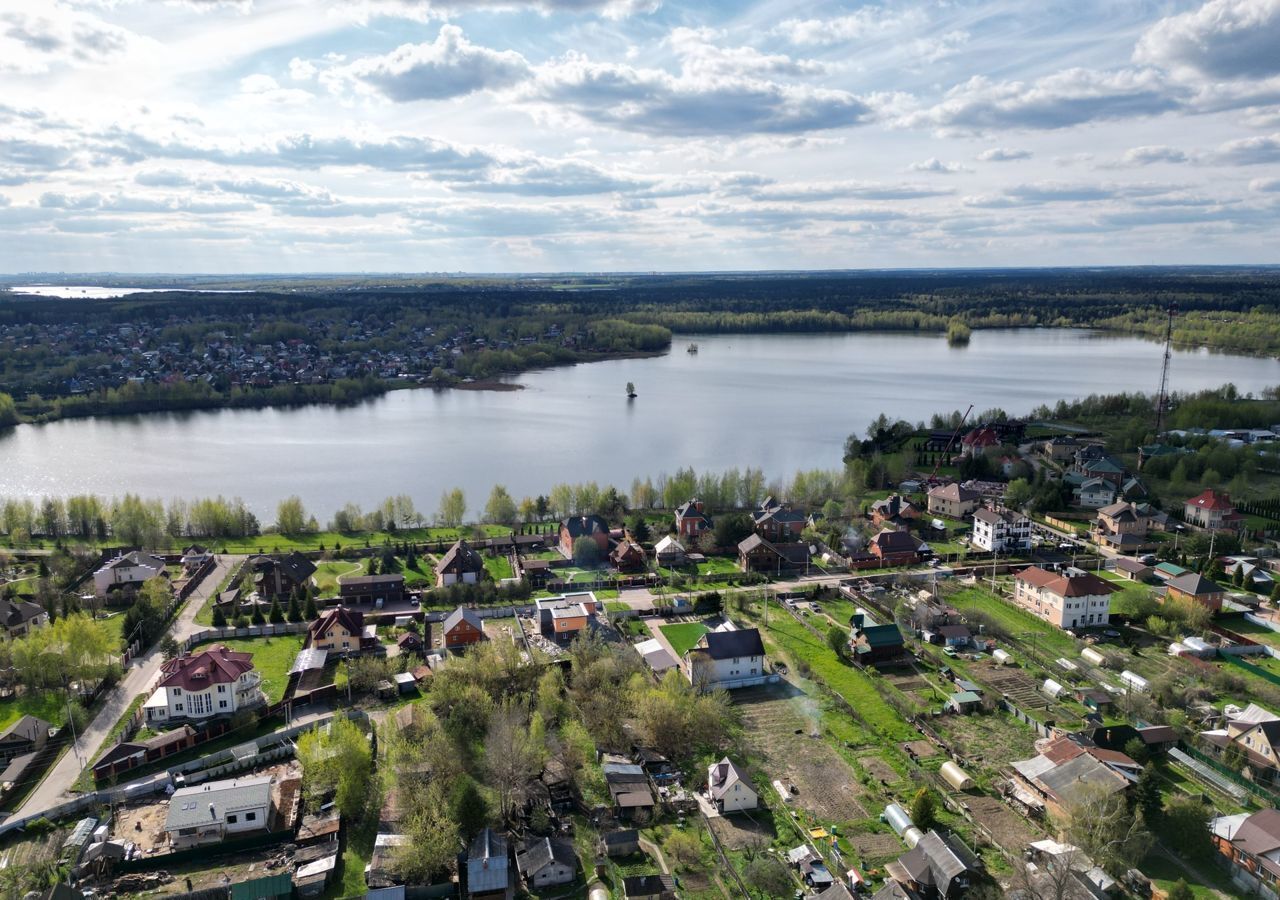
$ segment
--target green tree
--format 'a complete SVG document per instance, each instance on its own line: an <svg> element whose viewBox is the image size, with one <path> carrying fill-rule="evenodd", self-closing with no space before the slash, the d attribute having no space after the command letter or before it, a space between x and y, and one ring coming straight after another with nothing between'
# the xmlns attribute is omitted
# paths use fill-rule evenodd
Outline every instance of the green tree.
<svg viewBox="0 0 1280 900"><path fill-rule="evenodd" d="M314 597L308 591L304 608L304 617L305 621L314 621L319 616Z"/></svg>
<svg viewBox="0 0 1280 900"><path fill-rule="evenodd" d="M936 809L936 801L933 794L928 788L922 787L917 792L913 798L909 812L912 822L924 832L935 826L937 820Z"/></svg>
<svg viewBox="0 0 1280 900"><path fill-rule="evenodd" d="M252 624L256 626L261 626L266 624L266 618L260 605L255 605L251 617Z"/></svg>
<svg viewBox="0 0 1280 900"><path fill-rule="evenodd" d="M294 535L303 533L307 524L307 515L301 498L296 495L292 495L278 502L276 521L277 530L283 534Z"/></svg>
<svg viewBox="0 0 1280 900"><path fill-rule="evenodd" d="M1270 595L1270 599L1273 605L1280 606L1280 580L1277 580L1272 589Z"/></svg>
<svg viewBox="0 0 1280 900"><path fill-rule="evenodd" d="M1141 815L1148 828L1154 828L1159 821L1163 811L1163 800L1157 774L1152 763L1147 763L1130 793L1130 798L1135 808Z"/></svg>
<svg viewBox="0 0 1280 900"><path fill-rule="evenodd" d="M1031 505L1031 501L1034 494L1034 490L1028 481L1022 478L1016 478L1008 483L1004 497L1004 504L1011 509L1024 509Z"/></svg>
<svg viewBox="0 0 1280 900"><path fill-rule="evenodd" d="M269 612L268 619L272 625L284 624L285 620L285 615L279 603L278 599L273 599Z"/></svg>
<svg viewBox="0 0 1280 900"><path fill-rule="evenodd" d="M309 801L316 807L331 794L343 818L355 821L365 809L369 797L372 772L372 750L362 727L349 718L337 717L324 729L313 729L302 734L297 741L297 756L303 768L303 788Z"/></svg>
<svg viewBox="0 0 1280 900"><path fill-rule="evenodd" d="M496 484L492 489L484 510L484 522L492 524L512 525L516 521L518 512L515 502L504 485Z"/></svg>
<svg viewBox="0 0 1280 900"><path fill-rule="evenodd" d="M18 424L19 418L16 405L12 396L6 393L0 393L0 427L9 427Z"/></svg>
<svg viewBox="0 0 1280 900"><path fill-rule="evenodd" d="M828 630L826 636L827 643L831 650L835 652L838 657L845 658L847 652L848 644L847 633L845 629L839 626L833 625Z"/></svg>
<svg viewBox="0 0 1280 900"><path fill-rule="evenodd" d="M303 614L299 604L297 591L291 593L287 613L287 620L291 623L298 623L303 621Z"/></svg>
<svg viewBox="0 0 1280 900"><path fill-rule="evenodd" d="M1150 750L1140 737L1134 737L1125 743L1123 750L1125 754L1140 764L1145 766L1150 761Z"/></svg>
<svg viewBox="0 0 1280 900"><path fill-rule="evenodd" d="M1184 878L1179 878L1170 888L1167 894L1167 900L1195 900L1195 893Z"/></svg>
<svg viewBox="0 0 1280 900"><path fill-rule="evenodd" d="M585 535L576 539L573 544L573 560L579 567L591 568L600 564L602 557L602 552L594 538Z"/></svg>
<svg viewBox="0 0 1280 900"><path fill-rule="evenodd" d="M647 543L651 538L651 531L647 521L643 514L639 512L635 512L628 519L627 526L634 539L642 543Z"/></svg>
<svg viewBox="0 0 1280 900"><path fill-rule="evenodd" d="M466 515L466 501L464 492L459 488L453 488L442 493L437 518L440 524L446 527L457 527L461 525Z"/></svg>
<svg viewBox="0 0 1280 900"><path fill-rule="evenodd" d="M212 615L212 624L214 628L223 628L227 627L227 618L221 606L215 605Z"/></svg>
<svg viewBox="0 0 1280 900"><path fill-rule="evenodd" d="M759 891L761 897L772 898L789 896L793 892L794 883L785 865L778 858L761 853L752 858L744 867L743 874L750 885Z"/></svg>
<svg viewBox="0 0 1280 900"><path fill-rule="evenodd" d="M489 811L487 803L475 780L468 775L463 774L455 780L449 795L449 814L458 827L462 840L469 841L488 824Z"/></svg>
<svg viewBox="0 0 1280 900"><path fill-rule="evenodd" d="M1212 811L1197 798L1181 796L1172 798L1166 803L1161 821L1160 836L1184 857L1195 859L1207 859L1212 851L1208 822Z"/></svg>
<svg viewBox="0 0 1280 900"><path fill-rule="evenodd" d="M714 533L717 546L724 548L734 548L754 530L751 518L744 513L730 513L717 516L714 525Z"/></svg>
<svg viewBox="0 0 1280 900"><path fill-rule="evenodd" d="M405 823L406 844L399 849L394 858L393 867L401 878L411 883L427 883L445 871L461 849L462 844L457 823L449 815L447 799L442 795L443 787L433 783L415 797L416 802Z"/></svg>

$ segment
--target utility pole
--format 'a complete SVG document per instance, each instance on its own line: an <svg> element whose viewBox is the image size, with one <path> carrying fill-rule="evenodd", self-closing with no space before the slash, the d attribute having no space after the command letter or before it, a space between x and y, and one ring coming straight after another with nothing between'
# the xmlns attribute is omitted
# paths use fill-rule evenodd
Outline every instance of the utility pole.
<svg viewBox="0 0 1280 900"><path fill-rule="evenodd" d="M1176 313L1176 305L1171 303L1167 308L1167 318L1164 350L1160 382L1155 404L1156 410L1155 431L1158 438L1164 427L1164 420L1168 399L1168 378L1172 352L1172 332L1174 320Z"/></svg>

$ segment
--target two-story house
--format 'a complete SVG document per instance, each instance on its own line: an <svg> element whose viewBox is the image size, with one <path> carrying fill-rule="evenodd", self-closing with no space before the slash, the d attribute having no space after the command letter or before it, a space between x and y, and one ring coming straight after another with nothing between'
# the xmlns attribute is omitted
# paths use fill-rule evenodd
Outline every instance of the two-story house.
<svg viewBox="0 0 1280 900"><path fill-rule="evenodd" d="M364 630L363 613L343 607L338 607L327 611L309 625L306 639L305 646L313 649L324 650L339 654L358 654L362 648L362 638Z"/></svg>
<svg viewBox="0 0 1280 900"><path fill-rule="evenodd" d="M93 577L95 594L100 597L105 597L111 592L129 585L140 586L143 582L161 575L165 570L165 563L163 559L140 551L134 551L114 558L95 571Z"/></svg>
<svg viewBox="0 0 1280 900"><path fill-rule="evenodd" d="M1015 603L1061 629L1106 625L1109 621L1110 595L1117 590L1115 586L1091 573L1063 574L1048 571L1037 566L1031 566L1019 572L1015 577Z"/></svg>
<svg viewBox="0 0 1280 900"><path fill-rule="evenodd" d="M704 502L697 498L693 498L680 506L675 511L675 520L677 535L681 538L694 538L713 527L712 519L706 511Z"/></svg>
<svg viewBox="0 0 1280 900"><path fill-rule="evenodd" d="M228 836L268 829L270 825L274 776L208 782L196 786L180 788L170 796L168 813L162 830L168 835L170 846L174 850L221 842Z"/></svg>
<svg viewBox="0 0 1280 900"><path fill-rule="evenodd" d="M1256 812L1219 816L1211 820L1210 828L1215 848L1226 863L1231 878L1244 894L1275 900L1280 894L1280 810L1264 809Z"/></svg>
<svg viewBox="0 0 1280 900"><path fill-rule="evenodd" d="M1091 538L1097 543L1117 551L1133 553L1146 549L1152 545L1147 536L1151 523L1148 507L1125 501L1120 501L1099 508L1091 529Z"/></svg>
<svg viewBox="0 0 1280 900"><path fill-rule="evenodd" d="M437 568L437 586L446 586L456 584L470 584L480 582L485 569L483 557L464 540L458 540L442 557Z"/></svg>
<svg viewBox="0 0 1280 900"><path fill-rule="evenodd" d="M161 664L157 687L143 706L147 723L205 719L233 714L239 710L256 707L266 701L260 686L261 677L254 669L251 653L233 651L219 644L192 655L176 657Z"/></svg>
<svg viewBox="0 0 1280 900"><path fill-rule="evenodd" d="M1165 596L1166 600L1172 598L1196 603L1205 607L1214 612L1221 610L1227 591L1215 582L1195 572L1185 572L1167 580Z"/></svg>
<svg viewBox="0 0 1280 900"><path fill-rule="evenodd" d="M609 525L603 518L597 515L567 517L560 524L558 536L558 546L562 554L567 558L572 559L574 544L579 538L587 537L595 541L602 557L609 552Z"/></svg>
<svg viewBox="0 0 1280 900"><path fill-rule="evenodd" d="M29 601L0 598L0 631L10 639L26 636L32 629L48 624L49 618L47 611L41 605Z"/></svg>
<svg viewBox="0 0 1280 900"><path fill-rule="evenodd" d="M213 553L207 548L198 544L193 544L185 549L181 558L181 562L184 572L189 575L195 572L214 559Z"/></svg>
<svg viewBox="0 0 1280 900"><path fill-rule="evenodd" d="M1031 545L1031 521L1027 516L1011 510L982 508L974 512L971 545L980 550L997 553L1016 553L1028 551Z"/></svg>
<svg viewBox="0 0 1280 900"><path fill-rule="evenodd" d="M1207 490L1185 502L1184 509L1184 519L1190 524L1212 531L1224 530L1229 531L1241 531L1245 524L1245 517L1236 511L1228 493L1211 489Z"/></svg>
<svg viewBox="0 0 1280 900"><path fill-rule="evenodd" d="M738 688L761 684L766 680L765 653L759 631L755 628L711 631L701 636L696 645L685 653L685 670L692 684L701 691Z"/></svg>
<svg viewBox="0 0 1280 900"><path fill-rule="evenodd" d="M441 630L445 649L459 650L487 639L483 621L475 610L459 606L442 621Z"/></svg>
<svg viewBox="0 0 1280 900"><path fill-rule="evenodd" d="M753 515L753 528L756 534L769 541L776 543L798 540L807 523L807 517L802 511L795 509L788 503L777 502L773 497L767 497Z"/></svg>
<svg viewBox="0 0 1280 900"><path fill-rule="evenodd" d="M247 571L251 572L254 588L261 597L266 599L288 597L295 589L309 585L316 570L315 565L300 553L294 551L279 559L261 555L250 556L245 564Z"/></svg>
<svg viewBox="0 0 1280 900"><path fill-rule="evenodd" d="M1253 769L1255 780L1275 780L1280 774L1280 717L1253 702L1242 710L1236 708L1227 716L1225 727L1202 732L1199 736L1203 745L1222 755L1233 749L1243 754L1244 761Z"/></svg>
<svg viewBox="0 0 1280 900"><path fill-rule="evenodd" d="M544 636L561 643L569 643L588 628L592 617L599 609L595 596L589 591L536 600L535 606L538 617L540 630Z"/></svg>
<svg viewBox="0 0 1280 900"><path fill-rule="evenodd" d="M722 814L756 809L758 805L758 795L745 773L726 756L720 761L709 766L708 773L708 796L718 811Z"/></svg>
<svg viewBox="0 0 1280 900"><path fill-rule="evenodd" d="M955 519L961 519L973 513L981 503L982 497L980 492L954 482L936 487L929 491L927 508L929 513Z"/></svg>

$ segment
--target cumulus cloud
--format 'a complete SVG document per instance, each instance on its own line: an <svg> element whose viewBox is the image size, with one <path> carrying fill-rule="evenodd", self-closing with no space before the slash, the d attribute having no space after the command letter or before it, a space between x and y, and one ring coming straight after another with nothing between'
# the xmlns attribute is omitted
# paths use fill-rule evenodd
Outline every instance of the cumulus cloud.
<svg viewBox="0 0 1280 900"><path fill-rule="evenodd" d="M528 76L530 67L523 56L513 50L500 51L476 45L467 40L460 28L454 25L444 25L433 42L428 44L404 44L386 55L364 58L326 72L321 78L331 83L358 82L370 86L395 101L436 100L462 96L481 90L508 86Z"/></svg>
<svg viewBox="0 0 1280 900"><path fill-rule="evenodd" d="M1230 165L1251 165L1280 163L1280 132L1267 136L1260 136L1235 140L1222 144L1213 157L1215 161Z"/></svg>
<svg viewBox="0 0 1280 900"><path fill-rule="evenodd" d="M1030 150L1001 147L994 147L981 152L977 157L978 160L986 162L1002 162L1029 159L1033 154Z"/></svg>
<svg viewBox="0 0 1280 900"><path fill-rule="evenodd" d="M1144 33L1136 45L1134 57L1137 62L1174 68L1183 68L1221 79L1260 78L1280 73L1280 0L1210 0L1197 9L1162 19Z"/></svg>
<svg viewBox="0 0 1280 900"><path fill-rule="evenodd" d="M529 9L545 13L565 13L598 14L610 19L623 19L631 16L652 13L660 8L662 0L366 0L347 3L343 11L364 19L377 15L400 16L423 21L478 10L514 10Z"/></svg>
<svg viewBox="0 0 1280 900"><path fill-rule="evenodd" d="M674 30L668 38L668 43L681 61L682 69L689 77L744 76L802 76L822 73L826 67L819 62L793 58L784 54L767 54L748 46L725 48L714 42L723 35L711 29L703 28L698 29L681 27Z"/></svg>
<svg viewBox="0 0 1280 900"><path fill-rule="evenodd" d="M852 198L867 200L888 200L897 201L922 199L950 195L952 190L910 183L890 184L855 181L829 181L768 186L750 193L753 198L763 200L797 202L816 202Z"/></svg>
<svg viewBox="0 0 1280 900"><path fill-rule="evenodd" d="M983 76L976 76L948 91L941 102L928 109L903 116L902 123L908 125L931 125L970 130L983 130L1007 128L1032 129L1059 129L1096 121L1155 115L1177 109L1179 97L1155 71L1147 69L1102 72L1081 68L1073 68L1029 82L993 80Z"/></svg>
<svg viewBox="0 0 1280 900"><path fill-rule="evenodd" d="M579 161L534 160L525 163L505 166L497 169L483 177L453 182L451 186L458 190L533 196L571 196L628 191L649 186L652 181L609 172L597 166Z"/></svg>
<svg viewBox="0 0 1280 900"><path fill-rule="evenodd" d="M970 32L961 30L954 30L935 37L918 39L912 43L912 54L915 58L931 63L936 63L959 52L967 45L971 38Z"/></svg>
<svg viewBox="0 0 1280 900"><path fill-rule="evenodd" d="M0 70L25 74L42 74L57 66L102 64L120 57L136 42L134 36L126 29L105 22L89 13L52 2L46 2L0 11Z"/></svg>
<svg viewBox="0 0 1280 900"><path fill-rule="evenodd" d="M624 130L666 136L745 135L755 133L793 133L838 128L861 123L870 116L871 110L861 99L846 91L790 84L746 76L699 77L683 71L679 77L658 69L644 69L622 64L594 62L576 52L539 69L526 94L526 99L547 103L591 121Z"/></svg>
<svg viewBox="0 0 1280 900"><path fill-rule="evenodd" d="M1249 187L1251 191L1260 192L1280 192L1280 178L1272 178L1268 179L1255 179L1250 182Z"/></svg>
<svg viewBox="0 0 1280 900"><path fill-rule="evenodd" d="M945 162L935 157L932 157L924 161L911 164L908 168L909 171L937 174L956 174L968 170L957 162Z"/></svg>

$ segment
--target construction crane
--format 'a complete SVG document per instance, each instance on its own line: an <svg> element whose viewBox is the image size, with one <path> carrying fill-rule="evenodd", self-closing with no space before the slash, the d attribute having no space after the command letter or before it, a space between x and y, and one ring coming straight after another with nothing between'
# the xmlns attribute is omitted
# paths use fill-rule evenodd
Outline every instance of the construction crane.
<svg viewBox="0 0 1280 900"><path fill-rule="evenodd" d="M937 479L937 473L943 459L945 459L958 438L974 406L970 404L955 431L935 465L928 479L928 483L935 483Z"/></svg>
<svg viewBox="0 0 1280 900"><path fill-rule="evenodd" d="M1160 382L1155 404L1156 409L1155 432L1158 438L1163 429L1165 415L1168 404L1168 378L1172 354L1172 334L1177 305L1171 303L1167 308L1167 319L1163 359Z"/></svg>

